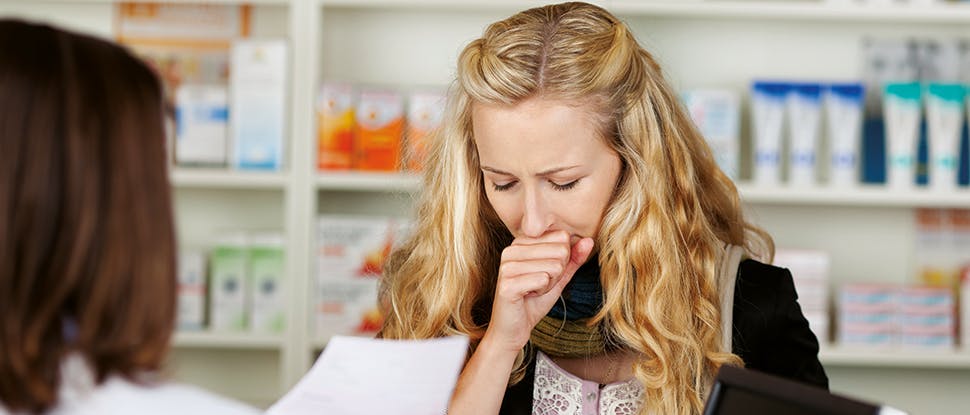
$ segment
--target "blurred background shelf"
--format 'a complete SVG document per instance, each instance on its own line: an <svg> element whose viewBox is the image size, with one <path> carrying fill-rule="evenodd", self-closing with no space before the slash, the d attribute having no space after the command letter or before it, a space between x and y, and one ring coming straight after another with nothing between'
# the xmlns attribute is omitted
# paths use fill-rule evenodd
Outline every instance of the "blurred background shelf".
<svg viewBox="0 0 970 415"><path fill-rule="evenodd" d="M224 4L234 5L239 4L264 5L275 5L286 6L294 0L206 0L202 1L198 0L166 0L161 3L186 4L198 4L202 3L215 5ZM77 4L100 3L111 4L120 3L122 0L41 0L37 2L60 4ZM124 0L125 2L136 3L160 3L156 0Z"/></svg>
<svg viewBox="0 0 970 415"><path fill-rule="evenodd" d="M813 20L857 22L908 23L955 23L966 22L970 17L970 8L966 5L943 4L931 5L918 5L904 4L892 5L838 4L822 1L720 1L716 0L698 1L657 1L613 0L606 4L617 13L677 17L752 19L777 19L809 21Z"/></svg>
<svg viewBox="0 0 970 415"><path fill-rule="evenodd" d="M275 335L277 336L245 333L219 333L203 331L177 331L174 337L173 346L177 348L198 348L231 349L272 350L277 350L281 348L284 342L283 335Z"/></svg>
<svg viewBox="0 0 970 415"><path fill-rule="evenodd" d="M753 185L748 183L737 184L743 201L749 203L787 205L817 205L859 207L899 207L903 208L926 207L970 207L970 190L963 188L950 191L944 191L925 188L914 188L910 190L889 189L883 186L862 186L851 188L811 187L789 187L781 186L769 187Z"/></svg>
<svg viewBox="0 0 970 415"><path fill-rule="evenodd" d="M172 172L181 244L206 248L220 229L281 230L286 236L288 330L278 337L181 331L175 335L173 366L178 379L265 407L291 387L311 365L314 353L324 347L331 334L314 332L309 298L315 287L315 225L320 215L406 216L421 185L420 176L394 173L320 172L316 169L317 140L315 98L324 80L402 88L448 85L454 75L455 58L463 45L480 35L486 25L522 9L552 2L543 0L167 0L171 3L253 5L252 37L288 39L292 51L289 70L286 168L284 173L237 172L220 169L173 168ZM753 79L810 79L824 81L859 78L862 40L869 37L964 38L969 37L970 5L898 6L835 5L822 1L608 0L597 1L622 17L664 69L670 83L678 90L718 86L745 94ZM970 193L965 188L954 192L896 191L877 186L853 189L761 187L739 182L739 189L751 219L771 233L780 247L831 251L833 286L846 281L903 282L913 273L914 209L920 207L970 207ZM820 352L835 391L892 404L913 413L962 413L970 383L970 352L857 351L832 346ZM0 0L0 16L17 16L48 21L111 39L117 0ZM751 134L743 124L741 134L747 141Z"/></svg>
<svg viewBox="0 0 970 415"><path fill-rule="evenodd" d="M316 180L318 189L323 190L357 191L400 192L417 192L421 186L421 177L415 174L399 173L340 172L325 172L319 174Z"/></svg>
<svg viewBox="0 0 970 415"><path fill-rule="evenodd" d="M664 0L605 0L593 2L600 4L621 15L630 16L647 16L725 19L773 19L803 21L832 21L898 23L964 23L970 20L970 5L956 4L917 5L904 4L892 5L836 4L823 1L726 1L712 0L690 1ZM332 8L409 9L424 9L466 11L492 10L497 11L512 11L548 3L543 1L487 0L456 1L436 0L317 0L322 6Z"/></svg>
<svg viewBox="0 0 970 415"><path fill-rule="evenodd" d="M857 367L884 367L919 369L946 369L963 370L970 369L970 352L963 350L944 351L928 350L924 351L903 349L881 350L871 350L847 348L836 346L823 347L820 353L820 359L824 366Z"/></svg>
<svg viewBox="0 0 970 415"><path fill-rule="evenodd" d="M172 169L170 175L173 185L179 188L221 188L282 189L289 180L288 174L277 172L256 172L221 169L187 168L181 167Z"/></svg>

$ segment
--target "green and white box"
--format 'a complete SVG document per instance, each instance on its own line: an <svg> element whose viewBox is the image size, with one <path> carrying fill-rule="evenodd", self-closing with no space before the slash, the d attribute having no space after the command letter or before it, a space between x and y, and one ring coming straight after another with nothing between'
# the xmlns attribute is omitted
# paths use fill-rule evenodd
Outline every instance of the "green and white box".
<svg viewBox="0 0 970 415"><path fill-rule="evenodd" d="M263 234L250 237L249 258L249 271L252 278L251 291L251 331L257 333L279 334L285 330L285 321L284 302L285 296L284 283L284 260L283 237L279 234Z"/></svg>
<svg viewBox="0 0 970 415"><path fill-rule="evenodd" d="M247 272L247 253L245 237L241 234L223 237L213 249L211 257L210 306L210 317L211 329L217 331L244 331L247 327L247 295L249 282Z"/></svg>

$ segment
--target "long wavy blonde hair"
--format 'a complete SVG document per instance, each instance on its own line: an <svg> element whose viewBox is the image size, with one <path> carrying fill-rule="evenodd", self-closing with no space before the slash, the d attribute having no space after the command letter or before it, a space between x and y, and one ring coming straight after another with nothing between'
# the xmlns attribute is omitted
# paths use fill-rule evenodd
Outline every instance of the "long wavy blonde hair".
<svg viewBox="0 0 970 415"><path fill-rule="evenodd" d="M443 127L432 136L414 235L392 254L385 270L381 297L388 315L380 336L387 338L428 338L456 334L469 335L474 348L487 327L501 252L513 239L486 200L472 129L471 107L477 103L512 105L534 97L580 103L594 111L603 137L622 160L623 167L613 199L604 214L597 239L605 304L592 323L605 322L612 339L641 356L634 366L635 376L647 389L642 413L699 414L715 371L723 364L742 365L738 356L721 350L720 307L715 268L725 243L744 247L754 257L767 260L773 255L773 242L767 234L744 219L737 190L731 180L718 168L707 145L689 118L655 60L640 46L626 25L601 7L583 3L567 3L530 9L493 24L463 50L459 58L457 81L452 86ZM527 363L523 352L509 383L518 382Z"/></svg>

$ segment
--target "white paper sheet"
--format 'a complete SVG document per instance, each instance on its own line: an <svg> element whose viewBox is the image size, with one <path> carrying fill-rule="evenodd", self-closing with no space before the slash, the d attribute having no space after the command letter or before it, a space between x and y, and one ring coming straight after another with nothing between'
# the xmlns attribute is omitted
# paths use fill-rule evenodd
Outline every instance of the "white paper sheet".
<svg viewBox="0 0 970 415"><path fill-rule="evenodd" d="M444 414L465 359L468 347L468 339L460 336L427 340L384 340L353 337L335 336L328 343L324 351L310 370L283 398L269 409L267 415L407 414L426 415Z"/></svg>

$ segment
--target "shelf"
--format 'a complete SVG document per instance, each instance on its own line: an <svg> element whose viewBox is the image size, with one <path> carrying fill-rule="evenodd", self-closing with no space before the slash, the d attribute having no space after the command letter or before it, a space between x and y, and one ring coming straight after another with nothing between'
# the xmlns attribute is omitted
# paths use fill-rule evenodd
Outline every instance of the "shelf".
<svg viewBox="0 0 970 415"><path fill-rule="evenodd" d="M351 334L339 332L338 330L328 330L322 333L318 332L312 332L310 339L310 347L315 351L323 350L331 338L337 335L346 336L351 336L373 338L376 336L377 332L358 334Z"/></svg>
<svg viewBox="0 0 970 415"><path fill-rule="evenodd" d="M743 202L756 204L853 206L868 207L916 207L963 208L970 207L970 190L963 188L951 191L940 191L917 187L911 190L898 190L888 189L882 186L867 185L854 188L835 188L819 187L813 188L765 187L742 183L738 186Z"/></svg>
<svg viewBox="0 0 970 415"><path fill-rule="evenodd" d="M465 1L443 0L317 0L322 6L329 7L356 8L379 9L409 9L413 10L424 9L466 11L501 10L512 12L523 10L530 7L537 7L550 3L539 0L469 0Z"/></svg>
<svg viewBox="0 0 970 415"><path fill-rule="evenodd" d="M960 208L970 207L970 189L962 188L951 191L939 191L917 187L911 190L895 190L876 185L867 185L851 188L831 188L825 187L797 188L781 186L758 186L747 183L739 183L738 188L744 202L755 204L841 206L878 207L900 207L904 208L921 207ZM317 178L317 187L321 190L355 191L366 192L418 192L421 187L421 177L413 174L347 172L345 173L322 173Z"/></svg>
<svg viewBox="0 0 970 415"><path fill-rule="evenodd" d="M283 335L273 335L242 333L218 333L203 331L196 332L186 331L180 331L175 334L173 344L177 348L197 348L230 349L273 350L277 350L282 348L283 340Z"/></svg>
<svg viewBox="0 0 970 415"><path fill-rule="evenodd" d="M835 21L901 23L965 23L970 21L970 5L941 4L937 5L876 5L830 4L823 1L782 2L762 0L755 1L683 0L607 0L596 2L622 16L645 16L729 19L775 19L799 21ZM545 4L539 1L487 0L473 0L458 2L447 0L317 0L326 7L372 8L478 10L503 10L516 11Z"/></svg>
<svg viewBox="0 0 970 415"><path fill-rule="evenodd" d="M421 188L421 177L414 174L390 173L346 172L328 172L319 174L316 180L318 189L323 190L358 191L405 192L415 192Z"/></svg>
<svg viewBox="0 0 970 415"><path fill-rule="evenodd" d="M820 359L824 366L853 367L905 368L918 369L970 369L970 352L960 350L944 351L929 350L923 351L908 349L882 350L854 349L833 346L822 348L819 355Z"/></svg>
<svg viewBox="0 0 970 415"><path fill-rule="evenodd" d="M934 5L915 5L903 4L899 5L829 4L822 0L811 2L743 1L656 1L614 0L605 4L610 10L622 15L649 15L671 17L690 17L748 19L776 19L810 21L836 21L898 23L964 23L970 20L970 6L946 4Z"/></svg>
<svg viewBox="0 0 970 415"><path fill-rule="evenodd" d="M255 5L274 5L285 6L289 4L292 0L206 0L202 1L198 0L110 0L41 0L37 3L51 3L74 4L97 4L102 3L111 4L124 2L143 3L163 3L212 4L244 5L248 4Z"/></svg>
<svg viewBox="0 0 970 415"><path fill-rule="evenodd" d="M282 189L286 185L288 178L286 174L277 172L259 172L239 171L223 169L208 169L180 168L176 167L171 172L171 181L175 187L184 188L247 188L270 189Z"/></svg>

